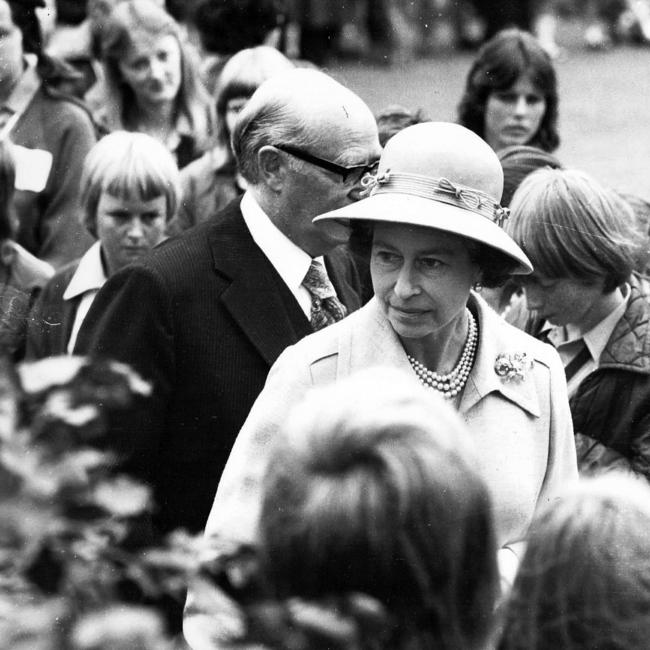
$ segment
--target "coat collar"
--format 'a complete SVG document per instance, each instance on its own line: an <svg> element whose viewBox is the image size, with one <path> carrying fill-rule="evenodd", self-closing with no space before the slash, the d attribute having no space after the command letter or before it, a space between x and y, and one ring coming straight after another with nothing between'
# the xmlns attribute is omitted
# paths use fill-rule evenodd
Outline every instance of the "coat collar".
<svg viewBox="0 0 650 650"><path fill-rule="evenodd" d="M526 352L531 353L531 346L526 344L530 338L504 322L480 297L472 293L468 305L478 319L479 327L479 346L476 360L461 399L459 410L464 415L490 393L498 393L535 417L540 417L541 411L536 390L536 385L531 371L518 381L507 381L495 373L495 361L501 353ZM373 298L364 308L350 317L349 337L339 340L339 353L338 375L343 376L361 368L381 365L394 367L408 372L412 370L401 342L382 311L377 299Z"/></svg>
<svg viewBox="0 0 650 650"><path fill-rule="evenodd" d="M599 367L619 368L650 375L650 287L649 282L633 274L630 279L630 295L627 308L623 316L617 324L600 358Z"/></svg>

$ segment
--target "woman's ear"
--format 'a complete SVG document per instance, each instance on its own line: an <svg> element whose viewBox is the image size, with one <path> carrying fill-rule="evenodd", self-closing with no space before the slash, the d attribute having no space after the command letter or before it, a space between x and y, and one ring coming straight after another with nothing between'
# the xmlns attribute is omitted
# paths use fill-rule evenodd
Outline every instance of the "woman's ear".
<svg viewBox="0 0 650 650"><path fill-rule="evenodd" d="M266 186L274 191L279 193L283 188L287 174L288 168L285 158L279 150L272 146L267 145L260 148L257 154L260 178Z"/></svg>

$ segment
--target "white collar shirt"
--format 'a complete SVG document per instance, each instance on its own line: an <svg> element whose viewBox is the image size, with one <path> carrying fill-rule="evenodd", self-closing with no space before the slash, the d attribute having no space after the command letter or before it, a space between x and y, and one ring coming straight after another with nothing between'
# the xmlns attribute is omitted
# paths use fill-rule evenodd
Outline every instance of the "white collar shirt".
<svg viewBox="0 0 650 650"><path fill-rule="evenodd" d="M582 347L582 340L590 353L589 358L575 373L567 383L569 396L573 395L582 381L598 367L600 358L617 324L626 311L629 300L630 292L630 284L625 284L622 288L624 301L613 311L592 328L584 334L577 328L570 325L564 326L554 326L546 320L541 331L547 334L548 339L556 348L565 367L576 357Z"/></svg>
<svg viewBox="0 0 650 650"><path fill-rule="evenodd" d="M84 254L63 295L63 300L67 301L80 298L67 347L68 354L72 354L80 328L97 294L107 279L101 257L101 242L95 242L88 251Z"/></svg>
<svg viewBox="0 0 650 650"><path fill-rule="evenodd" d="M306 317L310 319L312 302L310 294L302 284L312 261L311 257L277 228L263 210L249 191L244 193L241 203L241 211L247 227L254 241L268 259L298 302ZM314 258L325 267L323 257Z"/></svg>

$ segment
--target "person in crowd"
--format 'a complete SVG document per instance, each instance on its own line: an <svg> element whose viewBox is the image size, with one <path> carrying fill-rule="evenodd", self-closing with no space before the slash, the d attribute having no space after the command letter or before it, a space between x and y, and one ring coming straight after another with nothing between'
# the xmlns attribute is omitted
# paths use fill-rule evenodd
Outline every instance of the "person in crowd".
<svg viewBox="0 0 650 650"><path fill-rule="evenodd" d="M190 22L197 33L202 56L201 73L205 86L210 94L214 95L217 89L217 84L223 67L232 56L240 51L262 45L274 45L273 36L283 22L282 2L278 0L197 0L196 5L191 13Z"/></svg>
<svg viewBox="0 0 650 650"><path fill-rule="evenodd" d="M328 383L364 368L389 365L415 374L433 394L441 394L458 410L468 425L479 453L481 473L493 494L500 561L505 585L517 563L517 543L524 537L538 504L549 501L558 487L576 480L576 455L562 364L555 350L511 326L497 316L473 290L474 285L494 286L511 274L529 274L533 268L524 253L499 225L505 213L498 203L504 178L497 156L483 140L460 125L431 122L408 127L389 140L381 156L378 173L369 197L317 217L316 223L338 229L360 222L373 228L371 267L375 298L335 326L311 336L288 349L276 362L236 441L218 487L205 535L222 535L244 541L257 539L256 523L262 499L261 482L271 444L291 404L311 386Z"/></svg>
<svg viewBox="0 0 650 650"><path fill-rule="evenodd" d="M78 185L83 159L96 140L94 126L87 110L55 88L58 79L56 66L42 52L39 25L35 12L38 2L0 1L0 30L3 34L0 74L0 140L9 137L15 145L14 154L16 161L16 190L14 202L18 226L16 241L32 254L58 268L87 251L93 240L81 225L78 198Z"/></svg>
<svg viewBox="0 0 650 650"><path fill-rule="evenodd" d="M239 113L254 91L268 78L276 74L293 68L294 64L276 49L268 46L260 46L243 50L229 59L222 71L215 96L216 110L216 146L186 167L181 174L183 199L178 215L170 222L169 233L178 233L214 215L232 200L241 195L245 189L245 181L237 171L230 140L234 125Z"/></svg>
<svg viewBox="0 0 650 650"><path fill-rule="evenodd" d="M124 0L88 0L82 3L73 0L62 12L61 2L57 3L58 14L53 31L45 41L47 53L65 62L75 70L78 76L69 85L71 94L85 100L90 106L102 101L96 94L100 89L104 76L99 59L101 55L101 35L106 19L114 7ZM165 0L155 0L161 7L165 6Z"/></svg>
<svg viewBox="0 0 650 650"><path fill-rule="evenodd" d="M648 550L648 531L650 527L650 489L646 482L618 473L583 480L554 504L540 512L534 524L506 613L500 650L591 650L598 647L613 650L641 650L647 647L650 634L650 554Z"/></svg>
<svg viewBox="0 0 650 650"><path fill-rule="evenodd" d="M476 469L468 434L460 418L441 397L429 395L411 375L392 369L364 370L338 383L312 390L291 412L275 442L265 477L260 520L260 571L268 585L270 600L302 599L308 602L356 593L376 599L386 612L380 649L433 648L441 649L484 648L493 628L493 614L499 587L493 519L489 491ZM223 647L228 630L218 615L211 616L188 602L184 627L185 637L193 648ZM362 635L358 647L369 647Z"/></svg>
<svg viewBox="0 0 650 650"><path fill-rule="evenodd" d="M105 132L123 130L144 132L160 140L174 155L178 166L182 168L206 151L213 126L211 103L200 82L194 57L180 35L179 26L169 14L153 0L127 0L117 4L105 19L101 32L101 55L104 71L103 90L92 99L95 119Z"/></svg>
<svg viewBox="0 0 650 650"><path fill-rule="evenodd" d="M6 139L0 141L0 356L7 356L17 361L23 357L29 310L38 292L53 275L54 270L50 265L35 257L15 241L17 226L13 202L16 168L12 144Z"/></svg>
<svg viewBox="0 0 650 650"><path fill-rule="evenodd" d="M89 153L84 163L81 185L81 200L86 228L97 240L83 257L59 270L42 291L30 315L27 340L27 358L36 359L72 352L82 322L98 292L109 277L145 255L164 238L166 223L176 212L181 196L178 170L171 154L159 141L145 134L117 131L102 138Z"/></svg>
<svg viewBox="0 0 650 650"><path fill-rule="evenodd" d="M160 531L182 527L196 532L204 527L219 477L234 440L266 378L269 368L284 349L315 329L331 323L359 306L358 278L350 261L337 246L347 238L347 230L325 231L311 223L314 215L359 199L366 170L375 164L380 152L374 116L360 98L327 75L314 70L294 69L266 80L244 107L233 133L236 161L249 187L240 203L233 203L211 219L166 242L145 259L113 275L98 294L81 330L74 352L110 357L130 364L153 385L153 395L140 419L131 423L129 443L135 450L133 471L153 486L158 510L155 522Z"/></svg>
<svg viewBox="0 0 650 650"><path fill-rule="evenodd" d="M490 498L486 484L460 449L470 444L460 418L441 397L433 397L418 386L415 378L397 371L373 369L312 392L288 420L272 454L265 478L260 520L260 539L263 561L275 592L281 596L320 596L330 593L361 592L377 598L398 619L389 647L452 648L483 648L492 628L492 615L499 590L495 537Z"/></svg>
<svg viewBox="0 0 650 650"><path fill-rule="evenodd" d="M511 145L532 145L551 153L559 146L559 137L557 129L558 111L557 79L553 64L548 54L531 34L515 28L500 32L482 46L467 76L464 93L458 108L458 122L482 137L496 151Z"/></svg>
<svg viewBox="0 0 650 650"><path fill-rule="evenodd" d="M639 245L644 240L637 231L631 208L612 190L603 187L587 174L576 170L538 170L524 180L513 198L508 231L531 259L535 270L532 275L521 278L528 312L523 314L513 307L511 320L536 337L549 341L557 348L565 368L580 469L584 472L600 472L615 467L638 473L650 479L650 321L649 286L645 279L633 273Z"/></svg>
<svg viewBox="0 0 650 650"><path fill-rule="evenodd" d="M527 145L513 145L499 151L498 155L504 174L504 185L501 203L503 207L509 208L514 193L523 180L536 169L545 168L557 169L562 167L560 161L552 154L541 149ZM505 284L499 287L482 289L481 295L498 314L504 315L510 310L512 298L521 294L521 287L515 278L510 278Z"/></svg>

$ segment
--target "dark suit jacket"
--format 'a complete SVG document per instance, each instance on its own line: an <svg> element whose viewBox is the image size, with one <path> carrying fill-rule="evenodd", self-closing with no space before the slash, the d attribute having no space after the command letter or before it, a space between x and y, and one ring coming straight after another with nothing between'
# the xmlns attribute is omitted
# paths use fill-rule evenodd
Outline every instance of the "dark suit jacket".
<svg viewBox="0 0 650 650"><path fill-rule="evenodd" d="M128 363L153 384L153 394L146 409L131 418L125 426L114 432L115 445L128 450L131 456L129 469L152 484L158 508L155 524L163 531L183 526L194 532L204 527L222 471L236 437L256 397L260 393L271 365L285 348L311 332L310 324L294 297L250 235L236 200L210 220L162 244L145 260L114 275L99 292L80 331L75 352L105 356ZM359 307L358 278L350 261L341 250L326 257L327 271L341 299L351 311Z"/></svg>
<svg viewBox="0 0 650 650"><path fill-rule="evenodd" d="M80 297L64 301L63 295L79 264L79 260L75 260L62 268L50 279L41 292L30 313L27 330L26 359L31 360L41 359L50 356L67 354L67 347L79 303Z"/></svg>

